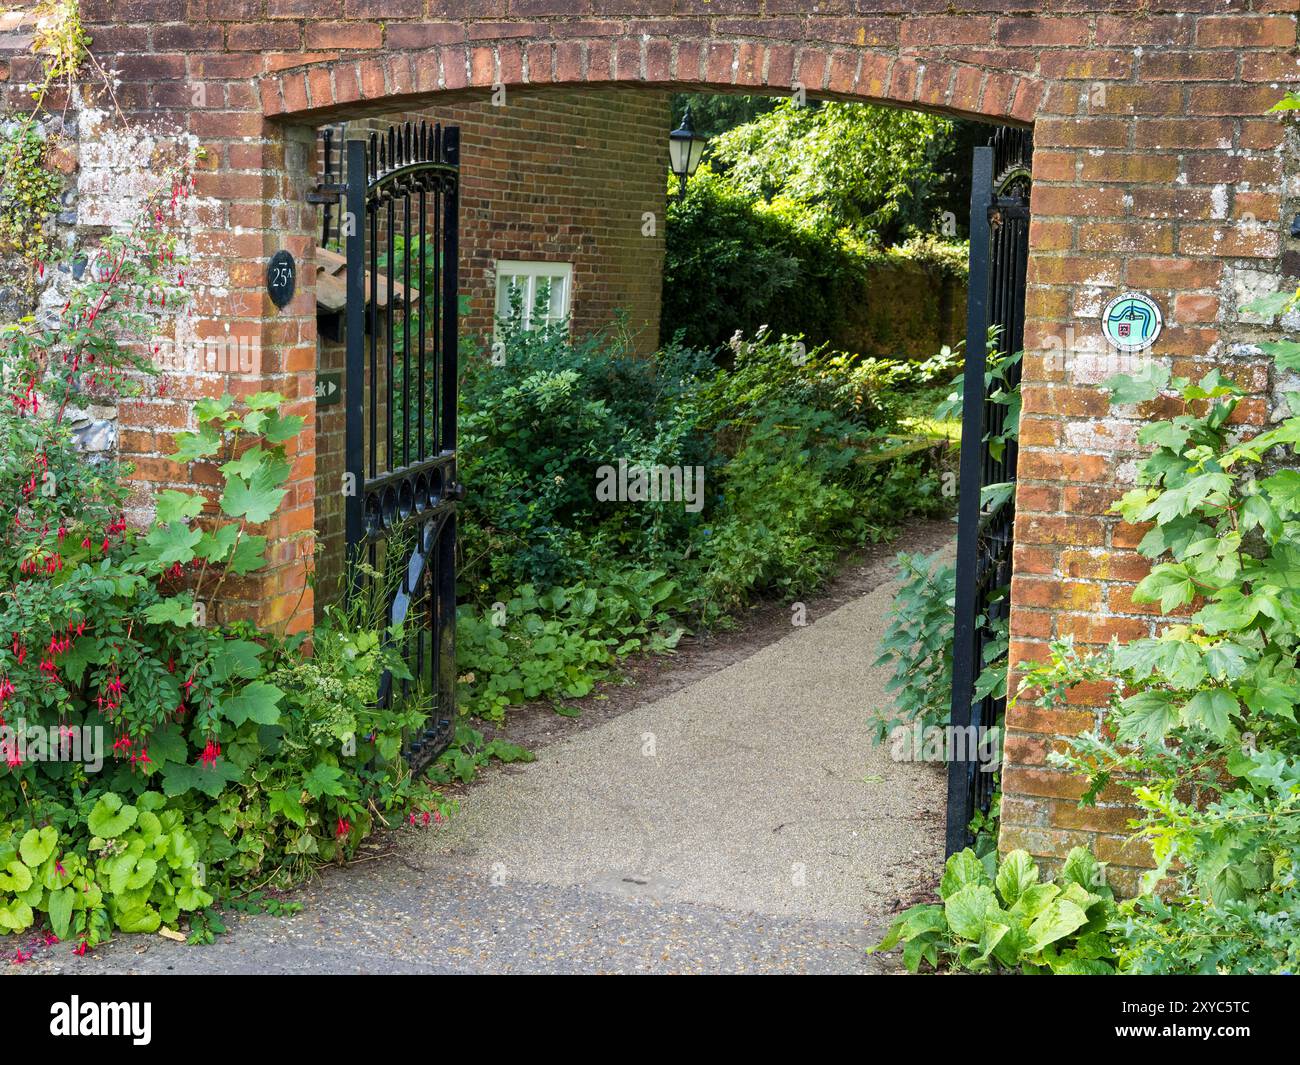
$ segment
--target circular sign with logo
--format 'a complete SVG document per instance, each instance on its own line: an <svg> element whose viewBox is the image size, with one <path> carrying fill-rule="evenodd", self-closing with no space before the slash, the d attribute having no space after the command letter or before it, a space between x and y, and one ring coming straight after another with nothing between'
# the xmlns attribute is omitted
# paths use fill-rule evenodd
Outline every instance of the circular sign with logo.
<svg viewBox="0 0 1300 1065"><path fill-rule="evenodd" d="M1155 302L1143 293L1126 292L1114 298L1106 305L1101 317L1103 333L1108 342L1121 351L1134 352L1146 349L1154 343L1161 331L1163 323L1161 311Z"/></svg>

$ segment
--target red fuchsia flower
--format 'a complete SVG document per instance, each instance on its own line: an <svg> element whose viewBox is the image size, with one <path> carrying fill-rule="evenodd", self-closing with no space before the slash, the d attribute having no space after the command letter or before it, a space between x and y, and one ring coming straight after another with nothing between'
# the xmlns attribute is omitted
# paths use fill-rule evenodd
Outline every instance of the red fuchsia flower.
<svg viewBox="0 0 1300 1065"><path fill-rule="evenodd" d="M0 746L0 753L4 758L7 766L11 769L15 769L19 767L23 764L20 754L15 744L11 741L4 741Z"/></svg>
<svg viewBox="0 0 1300 1065"><path fill-rule="evenodd" d="M200 756L200 761L205 767L212 768L221 754L221 746L211 738L209 738L203 751Z"/></svg>
<svg viewBox="0 0 1300 1065"><path fill-rule="evenodd" d="M132 741L127 735L123 735L112 745L112 750L119 754L131 752L133 745Z"/></svg>
<svg viewBox="0 0 1300 1065"><path fill-rule="evenodd" d="M59 877L66 877L67 875L66 870L60 859L56 859L56 872Z"/></svg>
<svg viewBox="0 0 1300 1065"><path fill-rule="evenodd" d="M67 528L61 524L58 530L57 537L59 542L62 543L67 534Z"/></svg>
<svg viewBox="0 0 1300 1065"><path fill-rule="evenodd" d="M417 822L416 814L413 810L409 815L409 820L408 822L410 826L415 826Z"/></svg>
<svg viewBox="0 0 1300 1065"><path fill-rule="evenodd" d="M48 947L52 946L60 942L59 938L50 931L46 931L43 936L44 945Z"/></svg>
<svg viewBox="0 0 1300 1065"><path fill-rule="evenodd" d="M32 953L24 953L21 948L18 948L14 957L12 960L12 964L18 965L23 964L31 960L32 956Z"/></svg>
<svg viewBox="0 0 1300 1065"><path fill-rule="evenodd" d="M0 701L7 700L11 695L15 694L16 689L10 680L6 677L0 677Z"/></svg>
<svg viewBox="0 0 1300 1065"><path fill-rule="evenodd" d="M91 548L91 541L88 536L83 539L81 545L83 549L88 550Z"/></svg>
<svg viewBox="0 0 1300 1065"><path fill-rule="evenodd" d="M87 953L88 945L87 940L83 938L73 952L76 956L83 956Z"/></svg>
<svg viewBox="0 0 1300 1065"><path fill-rule="evenodd" d="M129 759L133 770L137 764L150 764L151 761L147 753L147 747L142 746L138 753L132 753Z"/></svg>
<svg viewBox="0 0 1300 1065"><path fill-rule="evenodd" d="M337 822L336 833L336 838L342 839L350 833L352 828L351 824L343 818L339 817Z"/></svg>

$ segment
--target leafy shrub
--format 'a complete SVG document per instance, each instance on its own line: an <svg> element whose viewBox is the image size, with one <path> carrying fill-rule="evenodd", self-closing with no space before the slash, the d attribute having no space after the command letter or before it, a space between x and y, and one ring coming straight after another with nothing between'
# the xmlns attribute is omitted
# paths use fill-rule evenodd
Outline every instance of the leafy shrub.
<svg viewBox="0 0 1300 1065"><path fill-rule="evenodd" d="M918 354L906 345L906 337L947 331L938 291L949 286L956 295L965 283L965 248L923 239L892 249L847 234L807 228L801 207L787 202L770 203L755 198L705 163L690 181L685 198L669 200L666 236L661 327L663 336L682 336L687 343L708 350L719 350L736 330L752 336L766 323L778 334L803 335L812 345L828 343L857 351L867 345L889 344L883 351L906 359ZM887 305L883 289L908 300L907 308ZM892 277L925 279L921 285L890 284ZM926 313L923 330L912 320Z"/></svg>
<svg viewBox="0 0 1300 1065"><path fill-rule="evenodd" d="M1110 783L1128 788L1141 812L1138 835L1152 843L1157 867L1147 880L1148 891L1168 877L1169 904L1146 898L1126 905L1124 967L1145 972L1276 972L1293 970L1300 917L1296 888L1300 865L1300 739L1294 711L1300 703L1300 604L1294 585L1300 558L1300 472L1290 467L1300 443L1300 395L1287 396L1292 413L1263 431L1244 434L1231 418L1243 392L1216 368L1196 383L1154 364L1105 382L1116 404L1162 400L1179 413L1142 427L1138 442L1152 450L1139 464L1137 482L1113 507L1129 523L1150 523L1137 550L1156 564L1132 593L1135 603L1157 603L1171 618L1158 635L1081 656L1067 640L1052 644L1050 662L1027 672L1022 690L1055 707L1079 682L1103 682L1111 688L1104 729L1078 739L1072 750L1054 759L1089 777L1088 804ZM1261 344L1282 369L1300 368L1300 343ZM1286 294L1251 308L1274 314L1295 300Z"/></svg>
<svg viewBox="0 0 1300 1065"><path fill-rule="evenodd" d="M903 961L909 970L917 973L923 961L935 969L947 966L973 972L1008 970L1024 973L1052 973L1062 975L1101 975L1115 973L1114 944L1108 929L1114 913L1113 894L1106 883L1104 867L1083 848L1075 848L1067 855L1058 881L1039 883L1040 871L1027 851L1011 851L998 864L995 851L979 858L969 848L948 858L939 891L943 903L915 905L898 916L882 941L869 952L892 949L903 942Z"/></svg>

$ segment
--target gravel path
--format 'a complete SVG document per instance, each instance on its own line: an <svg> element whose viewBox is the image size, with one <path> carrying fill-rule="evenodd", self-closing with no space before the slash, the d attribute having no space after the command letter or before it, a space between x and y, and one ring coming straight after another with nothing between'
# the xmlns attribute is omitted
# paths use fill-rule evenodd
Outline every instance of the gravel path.
<svg viewBox="0 0 1300 1065"><path fill-rule="evenodd" d="M156 937L123 937L83 960L56 946L16 970L28 972L867 972L893 969L893 962L863 954L894 911L932 886L941 862L944 783L942 767L895 763L870 741L866 712L883 699L883 672L870 666L894 588L883 584L820 616L813 602L805 625L676 691L545 746L534 764L499 768L461 795L461 813L439 832L401 831L390 841L394 854L327 874L298 893L304 910L292 918L242 917L214 947L190 948Z"/></svg>

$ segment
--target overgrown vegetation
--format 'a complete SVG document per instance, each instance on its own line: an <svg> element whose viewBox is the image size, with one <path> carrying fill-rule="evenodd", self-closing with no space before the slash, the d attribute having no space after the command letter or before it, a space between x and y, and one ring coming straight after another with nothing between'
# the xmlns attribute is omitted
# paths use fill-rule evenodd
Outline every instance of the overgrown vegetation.
<svg viewBox="0 0 1300 1065"><path fill-rule="evenodd" d="M308 657L303 639L212 616L234 585L263 568L267 540L255 531L279 508L290 471L284 445L301 429L301 417L281 413L282 397L273 393L198 402L195 431L177 433L173 458L211 490L159 492L155 522L137 531L123 519L127 471L113 463L91 464L77 449L69 424L78 411L140 389L130 376L150 373L146 342L184 300L183 267L176 259L170 222L190 191L189 175L180 173L148 204L134 229L104 238L55 322L16 322L0 335L0 374L7 406L0 418L0 512L9 545L0 562L0 766L0 931L21 932L44 920L54 936L92 947L114 931L146 932L188 921L200 940L215 926L208 908L258 890L287 888L322 862L346 859L386 814L445 816L439 797L413 783L399 752L404 732L424 720L418 703L399 713L380 713L372 706L381 672L406 673L363 604L328 616Z"/></svg>
<svg viewBox="0 0 1300 1065"><path fill-rule="evenodd" d="M1037 691L1047 706L1057 706L1079 683L1106 683L1111 691L1102 725L1054 760L1089 777L1083 804L1097 804L1107 787L1123 788L1140 812L1136 834L1152 844L1157 865L1143 885L1148 894L1123 905L1122 968L1147 973L1271 973L1293 971L1300 958L1300 749L1295 710L1300 703L1300 602L1295 577L1300 570L1300 471L1290 467L1300 444L1300 393L1288 394L1289 415L1262 432L1243 432L1231 419L1244 392L1216 369L1195 383L1153 363L1134 375L1116 375L1106 384L1116 405L1175 400L1179 414L1143 426L1138 441L1153 450L1139 465L1137 484L1113 508L1128 522L1149 526L1137 550L1156 564L1133 592L1134 602L1156 604L1169 618L1158 635L1084 655L1067 640L1052 644L1051 661L1026 673L1021 698ZM1300 369L1300 343L1262 344L1281 370ZM1295 301L1285 293L1251 308L1273 314ZM1163 884L1165 900L1152 894Z"/></svg>
<svg viewBox="0 0 1300 1065"><path fill-rule="evenodd" d="M462 606L457 630L463 704L475 713L498 717L509 704L537 698L562 699L583 696L621 658L633 652L671 650L684 631L719 625L760 596L800 597L824 582L842 551L887 536L907 515L941 513L948 504L939 484L947 440L881 461L896 445L909 400L952 371L951 357L916 364L854 358L765 333L734 343L732 369L719 369L706 354L671 345L650 359L634 356L615 332L570 342L564 327L522 332L507 326L497 356L471 355L462 385L464 479L477 487L463 512ZM690 498L604 497L601 482L655 469L676 470Z"/></svg>

